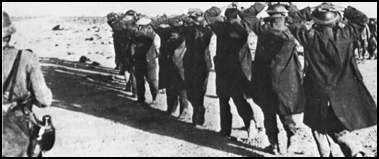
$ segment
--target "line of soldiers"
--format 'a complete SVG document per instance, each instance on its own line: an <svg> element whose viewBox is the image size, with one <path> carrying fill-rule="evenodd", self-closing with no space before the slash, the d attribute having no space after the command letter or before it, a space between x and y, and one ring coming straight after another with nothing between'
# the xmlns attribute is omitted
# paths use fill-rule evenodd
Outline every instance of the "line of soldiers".
<svg viewBox="0 0 379 159"><path fill-rule="evenodd" d="M260 106L264 113L264 125L270 144L266 149L275 154L279 152L279 144L276 116L278 115L287 133L288 141L287 149L280 152L297 151L297 139L301 125L293 118L295 114L304 113L304 123L311 128L321 156L332 156L331 146L334 141L341 147L345 156L355 156L364 155L364 150L352 137L351 131L377 125L376 105L364 84L354 56L354 46L368 21L367 16L353 7L342 8L327 2L315 7L308 7L300 10L290 2L277 2L275 3L256 3L249 8L243 9L234 3L223 11L215 6L203 12L198 9L190 9L187 14L169 17L165 15L154 18L138 15L132 10L120 15L113 13L107 15L109 24L114 31L116 62L123 72L128 71L135 80L131 80L139 102L145 102L145 79L149 82L152 95L155 101L158 89L166 88L168 113L172 114L179 103L181 116L185 116L189 101L193 107L192 121L194 125L204 125L204 99L208 78L212 63L209 45L216 42L216 54L213 60L216 76L216 92L220 102L221 135L231 137L232 117L229 101L232 98L243 121L250 140L255 135L253 129L262 129L254 122L254 113L246 99L251 98ZM256 35L258 40L253 60L247 40L251 34ZM303 69L300 62L297 42L304 48L305 65ZM270 17L257 18L265 10ZM126 77L127 82L132 78ZM224 18L220 15L224 11Z"/></svg>
<svg viewBox="0 0 379 159"><path fill-rule="evenodd" d="M356 43L357 55L356 55L359 60L372 59L377 59L377 22L376 18L370 18L368 24L366 24L364 30L359 38Z"/></svg>

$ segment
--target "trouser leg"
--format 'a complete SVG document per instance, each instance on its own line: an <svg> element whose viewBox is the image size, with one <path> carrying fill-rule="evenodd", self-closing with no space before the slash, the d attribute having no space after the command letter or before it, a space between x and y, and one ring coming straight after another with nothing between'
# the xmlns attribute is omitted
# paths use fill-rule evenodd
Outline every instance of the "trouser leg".
<svg viewBox="0 0 379 159"><path fill-rule="evenodd" d="M230 97L225 96L221 96L219 97L220 109L220 113L221 129L220 133L223 135L229 136L231 135L232 123L232 115L230 111L230 107L229 102Z"/></svg>
<svg viewBox="0 0 379 159"><path fill-rule="evenodd" d="M169 88L168 88L166 92L167 98L167 112L171 114L176 110L178 103L178 94L175 89Z"/></svg>
<svg viewBox="0 0 379 159"><path fill-rule="evenodd" d="M135 72L131 71L130 73L129 82L131 86L131 90L133 94L133 95L137 95L137 86L136 81Z"/></svg>
<svg viewBox="0 0 379 159"><path fill-rule="evenodd" d="M245 98L241 95L237 96L233 96L232 98L234 103L235 103L238 113L241 117L243 120L244 124L247 130L250 126L250 121L254 119L253 112L253 111L250 105Z"/></svg>
<svg viewBox="0 0 379 159"><path fill-rule="evenodd" d="M187 96L185 89L179 89L178 91L179 95L180 109L180 114L182 115L184 111L184 110L188 109L188 105Z"/></svg>
<svg viewBox="0 0 379 159"><path fill-rule="evenodd" d="M193 107L193 114L192 116L193 124L199 125L203 125L205 120L204 116L205 114L205 109L203 105L204 96L201 94L192 94L193 98L190 99L190 101ZM193 93L195 92L191 91L189 92L193 92Z"/></svg>
<svg viewBox="0 0 379 159"><path fill-rule="evenodd" d="M271 103L267 103L261 107L264 114L264 125L266 130L266 134L271 145L272 144L278 144L278 135L279 131L277 123L276 114L276 109L275 109L273 104Z"/></svg>
<svg viewBox="0 0 379 159"><path fill-rule="evenodd" d="M126 85L125 87L126 91L131 91L130 78L131 75L130 74L127 70L124 70L124 77Z"/></svg>
<svg viewBox="0 0 379 159"><path fill-rule="evenodd" d="M148 80L148 82L150 90L152 96L152 100L155 101L158 93L158 81L156 80L150 81L152 80Z"/></svg>
<svg viewBox="0 0 379 159"><path fill-rule="evenodd" d="M119 66L119 57L120 47L120 43L118 42L118 38L117 40L114 36L113 39L113 41L115 53L115 62L117 69Z"/></svg>
<svg viewBox="0 0 379 159"><path fill-rule="evenodd" d="M147 74L146 78L150 88L150 90L152 97L153 101L155 101L157 96L159 84L158 77L158 68L159 70L158 64L158 60L156 57L155 61L152 61L149 65L147 72Z"/></svg>
<svg viewBox="0 0 379 159"><path fill-rule="evenodd" d="M136 81L137 93L137 97L139 102L145 102L145 78L144 80L145 75L145 71L141 69L142 70L136 70L135 75Z"/></svg>

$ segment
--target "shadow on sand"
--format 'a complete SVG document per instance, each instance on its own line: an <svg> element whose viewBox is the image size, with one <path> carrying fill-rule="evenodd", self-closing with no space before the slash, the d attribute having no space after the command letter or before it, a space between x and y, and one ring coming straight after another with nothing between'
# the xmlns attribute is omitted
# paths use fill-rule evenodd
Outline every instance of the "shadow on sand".
<svg viewBox="0 0 379 159"><path fill-rule="evenodd" d="M52 103L54 107L58 107L73 111L82 112L95 116L105 118L135 128L152 133L175 138L192 143L235 154L245 156L263 156L263 154L253 152L254 149L249 145L240 142L229 140L219 135L214 131L196 128L192 125L188 123L180 121L170 116L163 111L147 106L139 105L134 101L123 91L124 83L122 79L114 78L116 72L112 69L100 67L93 67L80 63L61 60L53 58L45 58L41 60L42 64L42 69L45 75L46 81L53 92L54 98L57 102ZM79 109L77 105L81 106Z"/></svg>

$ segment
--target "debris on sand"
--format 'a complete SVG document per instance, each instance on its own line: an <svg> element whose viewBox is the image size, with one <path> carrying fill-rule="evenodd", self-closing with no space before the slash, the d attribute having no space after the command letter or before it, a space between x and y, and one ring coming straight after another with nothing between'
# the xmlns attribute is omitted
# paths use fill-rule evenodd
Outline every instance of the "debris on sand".
<svg viewBox="0 0 379 159"><path fill-rule="evenodd" d="M93 41L95 39L92 37L88 37L90 38L85 38L85 41Z"/></svg>
<svg viewBox="0 0 379 159"><path fill-rule="evenodd" d="M95 61L90 60L89 58L85 56L81 56L79 60L80 63L86 63L91 65L92 66L100 66L100 63Z"/></svg>
<svg viewBox="0 0 379 159"><path fill-rule="evenodd" d="M100 35L96 34L92 35L94 36L98 39L101 39L102 37Z"/></svg>
<svg viewBox="0 0 379 159"><path fill-rule="evenodd" d="M57 25L53 27L52 30L55 31L64 30L64 29L61 25Z"/></svg>
<svg viewBox="0 0 379 159"><path fill-rule="evenodd" d="M89 65L94 66L100 66L100 63L98 62L94 61Z"/></svg>
<svg viewBox="0 0 379 159"><path fill-rule="evenodd" d="M72 52L69 52L68 50L67 55L74 55L76 53Z"/></svg>
<svg viewBox="0 0 379 159"><path fill-rule="evenodd" d="M55 44L55 47L60 46L57 44Z"/></svg>
<svg viewBox="0 0 379 159"><path fill-rule="evenodd" d="M85 63L91 61L88 57L84 56L81 56L79 60L80 63Z"/></svg>

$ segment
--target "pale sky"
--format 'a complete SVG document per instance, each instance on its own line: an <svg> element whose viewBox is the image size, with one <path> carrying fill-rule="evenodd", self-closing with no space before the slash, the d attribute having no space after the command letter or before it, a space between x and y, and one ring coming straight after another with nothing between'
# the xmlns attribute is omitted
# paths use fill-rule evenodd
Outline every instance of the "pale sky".
<svg viewBox="0 0 379 159"><path fill-rule="evenodd" d="M2 10L6 11L13 16L43 16L47 15L62 16L104 16L111 11L124 12L129 9L133 9L144 14L152 16L165 13L168 15L186 13L189 8L198 8L205 10L213 6L222 7L230 4L230 2L2 2ZM377 17L377 2L333 2L337 5L344 6L350 5L353 6L367 14L370 17ZM316 6L322 2L294 2L298 7L300 9L309 6ZM240 2L239 5L247 7L253 4L255 2Z"/></svg>

